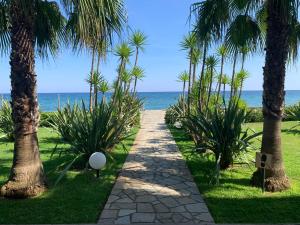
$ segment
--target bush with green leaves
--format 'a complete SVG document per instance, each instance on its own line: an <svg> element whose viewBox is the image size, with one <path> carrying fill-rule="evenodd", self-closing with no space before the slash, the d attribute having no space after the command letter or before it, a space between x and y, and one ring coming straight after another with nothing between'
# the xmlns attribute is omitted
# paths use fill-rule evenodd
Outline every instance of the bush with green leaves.
<svg viewBox="0 0 300 225"><path fill-rule="evenodd" d="M291 106L286 107L285 112L284 120L287 121L300 121L300 102Z"/></svg>
<svg viewBox="0 0 300 225"><path fill-rule="evenodd" d="M262 108L250 108L246 111L248 111L248 115L245 122L247 123L262 122L263 122L264 119L263 118Z"/></svg>
<svg viewBox="0 0 300 225"><path fill-rule="evenodd" d="M187 126L188 130L195 136L202 134L202 141L199 141L196 146L196 151L202 153L205 151L209 150L215 154L217 177L220 169L223 170L229 168L233 164L234 160L239 158L253 148L252 143L253 139L260 135L260 133L256 133L249 129L244 129L243 125L249 115L246 109L239 107L237 101L231 101L222 108L218 108L210 109L207 114L201 113L197 113L196 115L192 115L184 121L184 126Z"/></svg>
<svg viewBox="0 0 300 225"><path fill-rule="evenodd" d="M12 109L10 104L8 101L2 100L0 111L0 132L4 134L8 139L9 141L13 141L14 139L14 124L12 116Z"/></svg>
<svg viewBox="0 0 300 225"><path fill-rule="evenodd" d="M67 166L68 168L79 159L87 164L88 159L93 152L101 152L108 156L116 144L122 143L122 141L128 137L129 131L133 125L139 113L140 105L137 103L122 108L122 112L116 111L116 107L112 104L102 100L99 105L95 106L91 112L87 109L84 103L80 106L76 104L72 106L68 104L63 108L58 110L58 112L54 114L52 126L61 136L63 143L69 144L71 148L66 148L60 150L60 154L64 153L74 155L74 160ZM59 151L59 148L55 148L53 154Z"/></svg>
<svg viewBox="0 0 300 225"><path fill-rule="evenodd" d="M185 116L185 115L187 108L187 104L185 100L184 100L182 96L181 96L176 104L169 107L166 111L165 116L165 120L166 124L173 126L178 122L181 123L181 121Z"/></svg>

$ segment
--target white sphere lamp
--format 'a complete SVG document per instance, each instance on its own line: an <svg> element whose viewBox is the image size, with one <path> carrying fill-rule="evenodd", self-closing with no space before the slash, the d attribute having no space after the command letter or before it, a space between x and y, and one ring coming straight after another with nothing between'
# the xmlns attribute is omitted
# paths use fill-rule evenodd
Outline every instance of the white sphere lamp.
<svg viewBox="0 0 300 225"><path fill-rule="evenodd" d="M92 168L96 170L97 172L97 177L99 177L99 170L103 168L106 164L106 157L103 153L99 152L96 152L92 154L89 159L89 164L91 167Z"/></svg>

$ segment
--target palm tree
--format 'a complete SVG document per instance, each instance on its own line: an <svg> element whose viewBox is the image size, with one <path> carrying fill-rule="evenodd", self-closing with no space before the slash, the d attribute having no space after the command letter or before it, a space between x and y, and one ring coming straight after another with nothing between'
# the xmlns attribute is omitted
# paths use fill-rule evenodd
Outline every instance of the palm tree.
<svg viewBox="0 0 300 225"><path fill-rule="evenodd" d="M125 71L122 71L121 76L121 80L123 84L123 90L124 92L128 92L130 87L130 82L132 78L132 74L127 70L123 70Z"/></svg>
<svg viewBox="0 0 300 225"><path fill-rule="evenodd" d="M126 69L126 65L129 61L129 59L132 55L133 54L133 50L132 50L127 42L124 42L122 43L116 47L115 54L115 55L119 57L120 65L119 65L117 81L116 86L117 90L121 85L121 77L123 73Z"/></svg>
<svg viewBox="0 0 300 225"><path fill-rule="evenodd" d="M209 82L208 93L207 97L206 110L208 110L210 100L212 91L212 87L214 74L216 70L216 67L218 63L218 59L214 56L209 56L206 61L207 68L207 72L208 72L210 77L209 78Z"/></svg>
<svg viewBox="0 0 300 225"><path fill-rule="evenodd" d="M131 74L133 78L134 76L134 93L136 93L137 82L138 80L142 80L145 76L145 72L144 71L141 67L136 66L132 69Z"/></svg>
<svg viewBox="0 0 300 225"><path fill-rule="evenodd" d="M226 93L226 85L230 84L231 82L229 77L225 74L223 74L222 77L221 83L223 86L223 99L225 99L226 95L225 97Z"/></svg>
<svg viewBox="0 0 300 225"><path fill-rule="evenodd" d="M189 79L189 75L187 71L185 71L181 73L180 74L178 77L178 81L183 83L183 89L182 94L183 92L182 96L183 94L183 99L185 99L186 86L186 82L187 83Z"/></svg>
<svg viewBox="0 0 300 225"><path fill-rule="evenodd" d="M216 102L217 101L218 102L220 94L221 88L223 77L224 63L227 56L227 50L225 45L221 45L218 49L217 54L218 52L218 54L221 58L221 66L220 73L218 81L217 98Z"/></svg>
<svg viewBox="0 0 300 225"><path fill-rule="evenodd" d="M191 58L193 70L192 68L192 84L191 87L192 85L192 89L196 81L196 75L197 65L199 64L202 52L201 51L199 48L195 48L192 54L192 58Z"/></svg>
<svg viewBox="0 0 300 225"><path fill-rule="evenodd" d="M3 28L0 22L1 43L5 43L2 38L4 37L2 32L10 34L11 50L10 62L11 68L11 92L13 116L15 131L14 159L9 179L5 185L1 188L1 195L5 197L18 198L24 198L34 196L43 192L46 186L42 163L40 159L37 134L37 130L39 119L39 113L36 89L35 58L35 52L42 56L47 57L49 52L54 54L63 40L71 40L77 44L75 36L84 38L90 35L93 30L100 32L101 29L94 24L99 22L98 12L103 12L106 18L110 19L110 23L104 25L108 27L112 26L118 16L118 12L123 11L121 0L106 0L111 3L109 5L94 1L92 6L89 4L84 4L86 0L80 1L63 1L60 8L57 1L27 0L21 1L17 0L3 1L8 9L4 11L0 11L2 19L8 13L9 23L8 30ZM65 19L62 15L68 15L66 29L64 23ZM66 34L70 34L72 38L66 38ZM68 28L72 33L64 32ZM61 6L66 13L61 13Z"/></svg>
<svg viewBox="0 0 300 225"><path fill-rule="evenodd" d="M283 112L283 106L285 95L284 88L286 63L289 55L293 56L297 51L298 46L297 44L299 39L293 37L297 36L298 12L300 0L289 0L285 1L275 0L257 1L221 0L207 0L196 5L201 26L200 29L214 31L217 37L221 38L228 28L233 24L239 27L238 32L232 32L232 36L243 40L240 46L255 47L263 44L257 37L259 33L263 34L261 27L266 27L266 36L265 40L266 46L266 57L264 71L263 111L264 117L263 139L262 140L261 152L272 154L272 159L271 168L266 170L265 186L267 191L282 191L290 186L289 181L285 173L283 165L281 142L281 124ZM252 181L253 185L262 185L260 169L253 174ZM262 10L266 12L266 19L262 22L252 17L252 15L261 15ZM265 26L260 26L261 22Z"/></svg>
<svg viewBox="0 0 300 225"><path fill-rule="evenodd" d="M237 73L237 77L236 78L239 82L239 89L240 87L238 99L242 98L241 97L243 87L244 83L244 82L249 76L249 72L245 70L241 70L241 71Z"/></svg>
<svg viewBox="0 0 300 225"><path fill-rule="evenodd" d="M102 82L103 78L100 74L100 73L96 71L93 73L92 80L92 84L94 87L94 106L97 107L98 103L98 87L101 82Z"/></svg>
<svg viewBox="0 0 300 225"><path fill-rule="evenodd" d="M183 51L184 50L188 51L189 67L189 73L188 90L188 99L187 97L188 103L188 114L190 111L190 98L191 88L192 64L192 59L194 51L196 48L197 40L195 34L196 33L190 33L190 34L186 36L185 35L183 40L180 44L180 45Z"/></svg>
<svg viewBox="0 0 300 225"><path fill-rule="evenodd" d="M139 31L135 31L132 36L130 42L130 43L135 49L135 60L134 67L137 67L139 54L139 50L144 51L144 46L145 46L147 41L147 37L143 32ZM135 77L135 81L134 82L136 87L137 79L139 78ZM134 94L136 90L137 89L134 89Z"/></svg>
<svg viewBox="0 0 300 225"><path fill-rule="evenodd" d="M106 97L106 95L105 97L106 93L110 90L110 87L108 81L107 81L104 79L103 78L98 86L98 90L101 92L102 96L102 101L105 101Z"/></svg>

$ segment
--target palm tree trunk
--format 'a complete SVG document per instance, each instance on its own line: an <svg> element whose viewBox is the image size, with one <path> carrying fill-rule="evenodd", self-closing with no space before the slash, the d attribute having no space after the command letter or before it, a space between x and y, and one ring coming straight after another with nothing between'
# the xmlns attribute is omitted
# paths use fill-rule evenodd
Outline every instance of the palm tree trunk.
<svg viewBox="0 0 300 225"><path fill-rule="evenodd" d="M191 49L190 52L190 56L189 69L189 73L188 88L188 99L187 97L188 105L188 116L190 113L190 98L191 88L191 84L192 68L192 59L193 49Z"/></svg>
<svg viewBox="0 0 300 225"><path fill-rule="evenodd" d="M184 81L183 84L183 99L185 99L185 93L186 85L186 81Z"/></svg>
<svg viewBox="0 0 300 225"><path fill-rule="evenodd" d="M193 73L192 84L192 88L193 88L196 81L196 76L197 64L193 64Z"/></svg>
<svg viewBox="0 0 300 225"><path fill-rule="evenodd" d="M218 101L220 96L222 81L223 75L224 61L224 57L222 54L221 63L221 68L220 75L218 83L217 99L217 103Z"/></svg>
<svg viewBox="0 0 300 225"><path fill-rule="evenodd" d="M34 18L35 12L34 5L34 1L30 1L25 12L21 1L17 0L12 0L10 4L11 28L11 54L10 58L11 72L11 82L12 114L14 122L14 132L15 138L13 163L8 181L1 189L1 195L5 197L14 198L25 198L35 196L41 193L45 190L45 178L39 152L37 132L39 119L39 112L36 89L36 75L34 70L35 64L35 55Z"/></svg>
<svg viewBox="0 0 300 225"><path fill-rule="evenodd" d="M234 84L235 77L235 73L237 58L237 53L238 55L237 51L235 51L234 56L233 68L231 82L230 98L230 99L235 95Z"/></svg>
<svg viewBox="0 0 300 225"><path fill-rule="evenodd" d="M262 153L268 153L272 155L271 169L266 169L266 175L265 186L267 191L275 192L284 190L290 187L290 184L288 178L285 173L283 163L281 143L281 124L283 113L285 93L284 89L286 64L288 53L288 23L284 15L281 14L280 4L276 4L276 1L272 0L267 1L267 8L268 14L267 23L266 52L266 58L264 70L263 113L264 117L263 134L261 150ZM252 180L252 184L259 185L262 183L260 169L253 174Z"/></svg>
<svg viewBox="0 0 300 225"><path fill-rule="evenodd" d="M94 67L95 51L95 47L93 45L92 53L92 57L91 70L90 72L91 76L91 80L93 80ZM93 85L91 81L90 86L90 91L89 102L89 106L91 112L93 109L93 98L92 94L93 90Z"/></svg>
<svg viewBox="0 0 300 225"><path fill-rule="evenodd" d="M137 48L136 46L136 54L134 67L136 67L138 62L139 50L138 46ZM136 88L138 79L139 78L135 77L134 84L134 96L136 93Z"/></svg>
<svg viewBox="0 0 300 225"><path fill-rule="evenodd" d="M226 84L224 82L223 87L223 99L225 99L226 95L225 97L226 93Z"/></svg>
<svg viewBox="0 0 300 225"><path fill-rule="evenodd" d="M202 89L202 85L204 77L205 67L206 58L207 50L207 43L205 43L204 46L203 58L202 63L201 73L199 82L198 97L199 105L198 107L200 112L202 112L202 110L203 96L201 95Z"/></svg>
<svg viewBox="0 0 300 225"><path fill-rule="evenodd" d="M210 68L211 71L209 72L211 73L210 76L210 80L208 92L208 96L206 106L206 112L208 112L209 104L211 96L212 89L213 77L213 68Z"/></svg>
<svg viewBox="0 0 300 225"><path fill-rule="evenodd" d="M97 85L99 85L95 83L94 86L94 104L96 108L98 104L98 90ZM101 56L100 52L98 52L97 67L96 67L97 69L96 70L98 74L100 70L100 64Z"/></svg>

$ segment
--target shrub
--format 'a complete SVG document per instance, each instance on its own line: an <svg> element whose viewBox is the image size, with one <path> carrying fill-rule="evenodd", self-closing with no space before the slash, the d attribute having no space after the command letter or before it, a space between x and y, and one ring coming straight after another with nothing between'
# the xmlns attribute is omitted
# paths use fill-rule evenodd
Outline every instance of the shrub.
<svg viewBox="0 0 300 225"><path fill-rule="evenodd" d="M10 141L14 141L14 124L12 116L12 109L10 104L8 101L2 100L0 111L0 132L4 133L8 139Z"/></svg>
<svg viewBox="0 0 300 225"><path fill-rule="evenodd" d="M91 154L95 152L102 152L108 156L110 152L116 144L121 143L126 138L131 127L138 115L140 105L137 104L122 108L122 113L116 112L115 107L111 104L102 101L98 106L94 107L93 111L91 112L87 110L83 102L81 108L76 104L73 106L68 105L54 114L52 126L61 136L63 142L68 144L72 147L63 150L60 153L72 154L75 159L80 159L86 163ZM56 147L53 153L57 151Z"/></svg>
<svg viewBox="0 0 300 225"><path fill-rule="evenodd" d="M225 104L223 109L219 109L217 108L209 110L207 114L199 113L190 117L185 120L184 124L195 137L201 133L203 134L203 139L198 141L196 147L196 152L203 152L203 150L209 150L213 152L215 156L217 172L217 181L218 179L219 169L225 170L232 164L234 160L242 154L247 152L251 146L253 138L257 137L261 133L255 133L250 135L250 130L248 129L244 130L242 126L248 118L249 114L245 108L240 108L235 101L230 101L227 107Z"/></svg>
<svg viewBox="0 0 300 225"><path fill-rule="evenodd" d="M286 107L285 111L285 115L284 120L287 121L300 121L300 102L296 104L291 106Z"/></svg>
<svg viewBox="0 0 300 225"><path fill-rule="evenodd" d="M245 121L246 123L263 122L263 117L262 108L251 108L247 110L248 114L248 115Z"/></svg>
<svg viewBox="0 0 300 225"><path fill-rule="evenodd" d="M178 101L175 105L170 106L166 111L165 116L165 120L166 124L173 126L178 122L181 123L181 120L185 117L185 113L187 109L187 105L183 97L180 97Z"/></svg>
<svg viewBox="0 0 300 225"><path fill-rule="evenodd" d="M39 125L42 127L51 127L51 123L53 123L53 118L55 114L55 112L41 112L40 115L40 121Z"/></svg>

